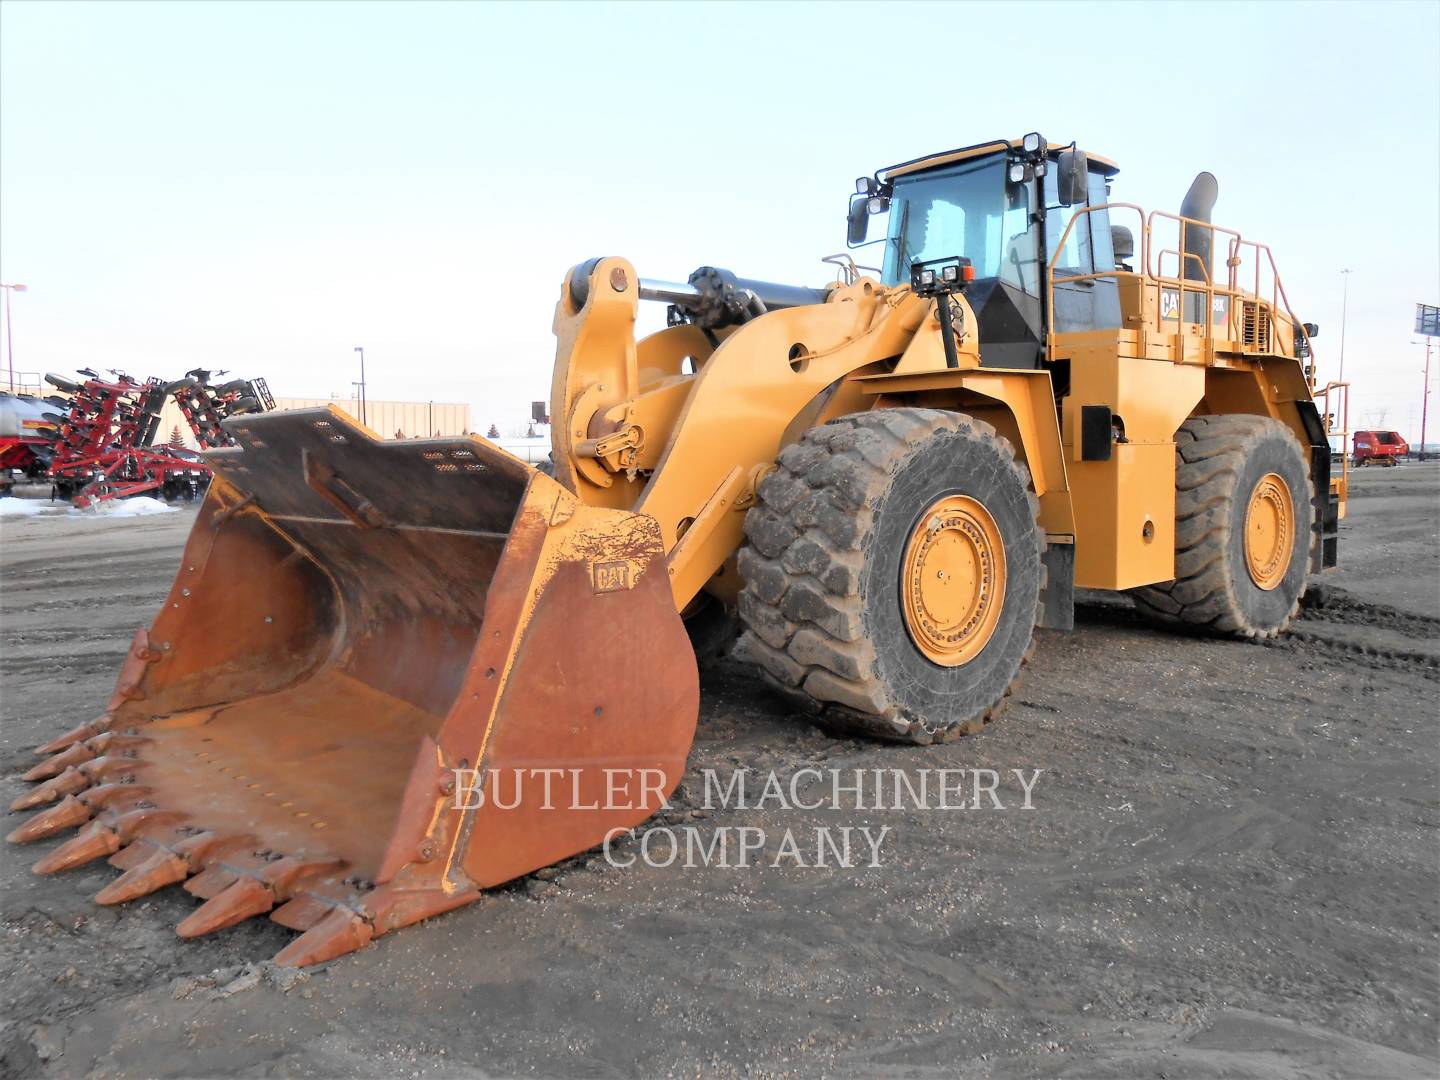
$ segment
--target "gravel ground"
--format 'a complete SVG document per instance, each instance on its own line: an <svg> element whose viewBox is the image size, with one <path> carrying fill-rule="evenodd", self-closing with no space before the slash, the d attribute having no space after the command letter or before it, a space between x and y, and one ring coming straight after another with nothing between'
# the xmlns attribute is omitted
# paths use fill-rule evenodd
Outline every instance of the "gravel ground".
<svg viewBox="0 0 1440 1080"><path fill-rule="evenodd" d="M493 892L477 904L383 938L373 948L297 974L262 963L293 936L263 919L191 942L171 931L196 902L177 887L116 909L89 900L116 872L99 863L48 879L28 873L43 844L4 850L0 872L0 1076L300 1076L711 1075L1432 1077L1440 1073L1440 893L1437 696L1440 679L1440 465L1358 473L1338 570L1286 639L1267 647L1157 633L1115 597L1083 596L1074 634L1047 632L1008 716L983 734L940 748L901 748L827 737L776 703L739 664L708 670L697 742L680 800L656 824L672 830L765 829L765 856L744 867L616 867L593 853ZM194 511L133 518L6 515L0 519L3 627L0 794L13 799L34 745L99 710L134 626L146 622L167 588ZM802 769L996 769L1005 809L902 810L706 808L701 770L787 778ZM780 833L807 838L820 826L886 829L877 867L771 865ZM1029 811L1017 778L1037 769Z"/></svg>

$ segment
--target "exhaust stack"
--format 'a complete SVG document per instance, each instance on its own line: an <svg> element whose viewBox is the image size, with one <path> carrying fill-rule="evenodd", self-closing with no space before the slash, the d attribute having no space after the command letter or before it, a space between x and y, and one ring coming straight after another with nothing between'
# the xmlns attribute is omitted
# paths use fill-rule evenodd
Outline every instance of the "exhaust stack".
<svg viewBox="0 0 1440 1080"><path fill-rule="evenodd" d="M1184 253L1181 276L1187 280L1206 281L1211 278L1213 269L1212 262L1213 230L1187 224L1182 224L1181 246ZM1209 223L1218 194L1218 181L1209 171L1203 171L1196 176L1182 201L1180 215L1185 218Z"/></svg>

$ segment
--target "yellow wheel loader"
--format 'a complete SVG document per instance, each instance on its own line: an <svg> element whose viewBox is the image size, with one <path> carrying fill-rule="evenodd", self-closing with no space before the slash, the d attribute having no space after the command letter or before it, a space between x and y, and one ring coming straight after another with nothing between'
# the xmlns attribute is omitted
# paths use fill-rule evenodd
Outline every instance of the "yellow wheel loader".
<svg viewBox="0 0 1440 1080"><path fill-rule="evenodd" d="M849 204L849 243L882 264L871 270L839 255L837 281L819 289L772 284L705 266L680 283L642 279L624 258L596 258L569 271L556 302L552 475L534 470L481 438L384 441L334 407L231 418L236 445L205 454L216 475L160 614L134 640L103 715L49 742L13 809L40 808L9 837L26 842L80 829L34 865L45 874L106 856L122 872L95 899L116 904L176 883L204 901L177 929L191 937L261 914L301 933L276 958L293 966L319 962L602 842L653 814L681 780L696 724L699 685L693 648L734 612L742 629L737 653L823 725L918 744L976 732L999 713L1033 647L1035 627L1071 627L1075 587L1126 591L1154 619L1252 639L1283 631L1313 571L1332 565L1346 486L1327 445L1344 387L1315 388L1309 327L1291 313L1268 249L1210 221L1216 183L1201 173L1177 215L1110 201L1114 164L1032 134L915 159L859 179ZM668 304L667 328L636 340L636 312L643 301Z"/></svg>

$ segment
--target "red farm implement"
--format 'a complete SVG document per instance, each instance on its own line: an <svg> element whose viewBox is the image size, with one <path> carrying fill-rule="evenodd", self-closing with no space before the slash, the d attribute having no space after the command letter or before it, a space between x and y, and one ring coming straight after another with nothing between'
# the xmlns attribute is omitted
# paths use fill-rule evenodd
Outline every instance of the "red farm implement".
<svg viewBox="0 0 1440 1080"><path fill-rule="evenodd" d="M263 377L252 380L237 379L211 387L209 371L197 368L187 372L185 378L169 384L166 391L173 396L198 444L205 449L233 445L235 438L221 427L221 421L229 416L274 409L274 400Z"/></svg>
<svg viewBox="0 0 1440 1080"><path fill-rule="evenodd" d="M162 408L172 392L201 448L230 445L230 438L218 424L225 416L273 405L266 388L263 401L252 396L250 381L211 390L207 372L195 370L177 383L166 384L154 378L141 382L114 370L109 381L90 369L81 369L82 382L47 374L46 381L69 397L53 399L57 411L44 414L54 431L48 474L57 495L85 508L110 499L146 494L191 499L208 487L211 471L198 454L182 447L155 444Z"/></svg>

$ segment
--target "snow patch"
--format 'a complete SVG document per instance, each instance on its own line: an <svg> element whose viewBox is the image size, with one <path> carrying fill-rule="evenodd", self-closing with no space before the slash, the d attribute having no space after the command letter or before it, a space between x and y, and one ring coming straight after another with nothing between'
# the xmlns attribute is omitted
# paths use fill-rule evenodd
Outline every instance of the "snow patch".
<svg viewBox="0 0 1440 1080"><path fill-rule="evenodd" d="M51 504L42 500L17 497L0 498L0 517L11 517L32 516L44 513L51 509L61 508L59 504Z"/></svg>
<svg viewBox="0 0 1440 1080"><path fill-rule="evenodd" d="M96 505L90 510L71 509L71 514L84 514L89 513L111 517L135 517L174 512L178 511L178 507L170 505L159 499L141 496L127 498L106 500Z"/></svg>

